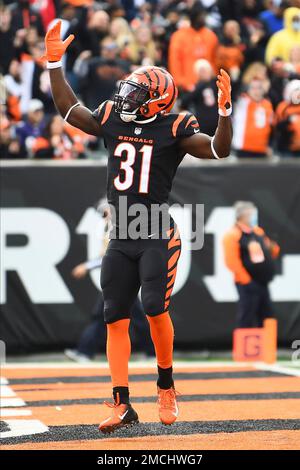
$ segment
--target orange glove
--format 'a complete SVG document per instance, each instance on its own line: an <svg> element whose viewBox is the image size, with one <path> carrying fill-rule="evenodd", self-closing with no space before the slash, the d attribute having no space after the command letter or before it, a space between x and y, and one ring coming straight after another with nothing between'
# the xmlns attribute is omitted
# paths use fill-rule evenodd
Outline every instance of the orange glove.
<svg viewBox="0 0 300 470"><path fill-rule="evenodd" d="M70 43L72 42L75 36L72 34L67 37L63 42L61 39L61 20L60 20L50 29L49 29L45 37L45 42L46 54L42 57L49 62L56 62L60 61Z"/></svg>
<svg viewBox="0 0 300 470"><path fill-rule="evenodd" d="M230 77L227 72L221 68L220 73L217 77L218 79L216 83L218 88L218 98L219 114L222 116L230 116L232 111L231 94L231 86Z"/></svg>

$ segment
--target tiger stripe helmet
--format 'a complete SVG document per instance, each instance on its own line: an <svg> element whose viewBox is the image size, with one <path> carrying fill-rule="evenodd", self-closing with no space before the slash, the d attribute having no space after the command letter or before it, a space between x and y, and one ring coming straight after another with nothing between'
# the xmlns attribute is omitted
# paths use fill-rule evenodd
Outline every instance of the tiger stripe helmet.
<svg viewBox="0 0 300 470"><path fill-rule="evenodd" d="M150 118L161 112L169 112L173 106L178 95L178 91L173 78L165 69L155 66L144 66L139 68L129 75L126 80L120 82L119 88L114 98L115 110L126 121L130 121L138 116L142 116L146 118Z"/></svg>

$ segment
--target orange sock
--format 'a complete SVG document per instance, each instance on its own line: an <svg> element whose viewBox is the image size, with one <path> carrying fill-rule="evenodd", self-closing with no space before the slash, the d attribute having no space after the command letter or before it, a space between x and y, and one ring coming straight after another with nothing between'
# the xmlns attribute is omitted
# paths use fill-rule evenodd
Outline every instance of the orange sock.
<svg viewBox="0 0 300 470"><path fill-rule="evenodd" d="M164 313L156 316L147 316L150 326L150 331L152 340L155 348L157 363L160 368L166 369L172 367L173 357L173 351L174 331L172 321L170 317L169 312Z"/></svg>
<svg viewBox="0 0 300 470"><path fill-rule="evenodd" d="M128 387L128 364L131 352L131 345L129 333L129 329L130 319L123 319L107 325L107 356L109 364L113 387Z"/></svg>

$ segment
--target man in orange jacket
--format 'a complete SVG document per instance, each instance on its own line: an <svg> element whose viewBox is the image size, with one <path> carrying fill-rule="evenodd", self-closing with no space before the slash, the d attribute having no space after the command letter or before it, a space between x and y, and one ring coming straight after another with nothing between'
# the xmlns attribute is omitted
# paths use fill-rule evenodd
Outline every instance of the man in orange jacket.
<svg viewBox="0 0 300 470"><path fill-rule="evenodd" d="M175 80L177 86L182 89L188 91L193 91L197 80L197 75L194 69L195 62L199 59L204 59L208 60L215 70L215 63L216 51L218 44L218 39L215 33L205 26L205 10L199 5L197 5L190 10L190 18L191 26L182 28L175 32L171 37L169 52L169 70Z"/></svg>
<svg viewBox="0 0 300 470"><path fill-rule="evenodd" d="M272 279L275 273L274 259L278 256L280 249L278 244L268 238L262 228L257 225L257 209L252 202L239 201L234 204L236 216L236 222L232 229L226 233L223 240L223 244L225 259L225 263L229 270L233 272L235 281L239 296L237 322L237 326L241 328L254 327L261 327L265 318L273 316L272 311L272 306L268 288L268 284Z"/></svg>

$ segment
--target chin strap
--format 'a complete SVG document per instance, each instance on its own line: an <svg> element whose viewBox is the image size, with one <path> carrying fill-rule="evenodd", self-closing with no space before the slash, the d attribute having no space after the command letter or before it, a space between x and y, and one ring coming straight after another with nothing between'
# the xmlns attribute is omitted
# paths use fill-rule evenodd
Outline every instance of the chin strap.
<svg viewBox="0 0 300 470"><path fill-rule="evenodd" d="M153 121L157 118L157 114L156 114L150 118L141 120L134 120L135 123L140 124L145 124L149 123Z"/></svg>
<svg viewBox="0 0 300 470"><path fill-rule="evenodd" d="M137 124L145 124L149 123L153 121L157 118L157 114L156 114L150 118L146 119L142 119L140 120L136 118L139 116L135 115L127 114L122 114L121 112L120 117L123 121L128 123L130 122L134 122Z"/></svg>

